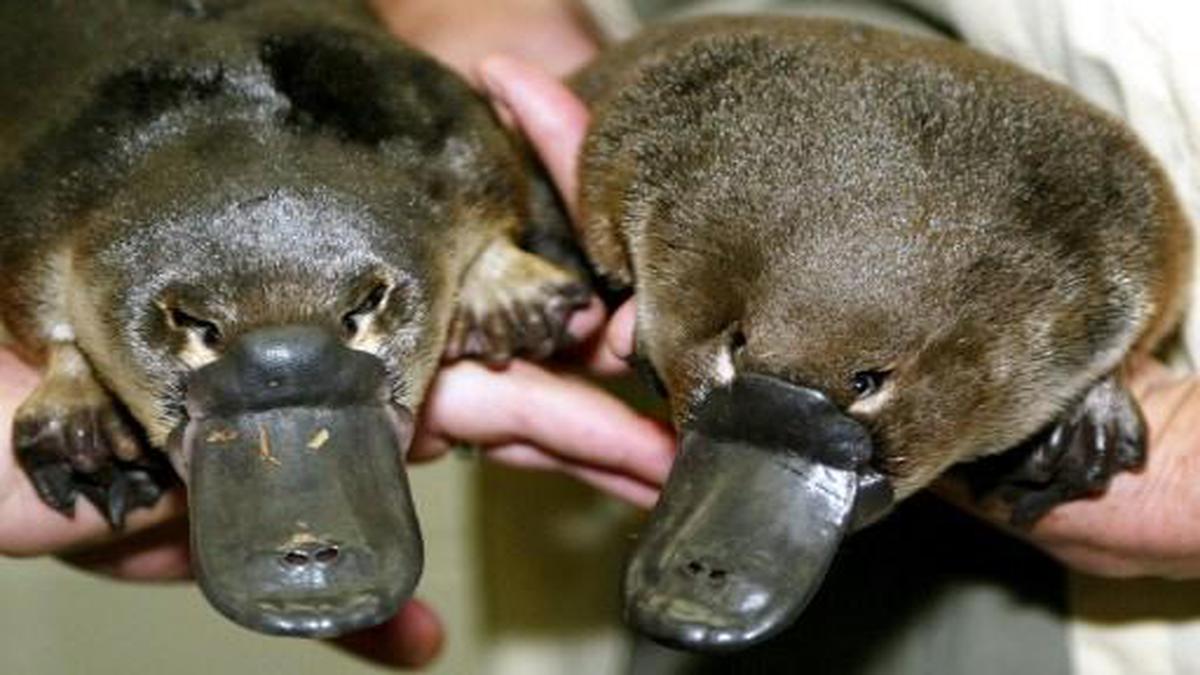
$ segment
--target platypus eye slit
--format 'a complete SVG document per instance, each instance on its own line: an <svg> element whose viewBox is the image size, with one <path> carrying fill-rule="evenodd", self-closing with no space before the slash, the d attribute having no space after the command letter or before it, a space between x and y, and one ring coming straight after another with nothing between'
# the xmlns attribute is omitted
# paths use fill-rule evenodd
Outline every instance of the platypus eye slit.
<svg viewBox="0 0 1200 675"><path fill-rule="evenodd" d="M886 381L891 371L887 370L866 370L854 373L851 379L851 385L854 391L859 398L867 397L877 392L883 385Z"/></svg>
<svg viewBox="0 0 1200 675"><path fill-rule="evenodd" d="M360 320L367 315L376 312L383 304L391 288L391 284L384 281L379 281L371 287L355 307L343 315L342 324L346 331L352 335L358 332Z"/></svg>
<svg viewBox="0 0 1200 675"><path fill-rule="evenodd" d="M733 331L730 333L729 342L730 354L735 357L747 346L748 339L744 331L739 327L735 327Z"/></svg>
<svg viewBox="0 0 1200 675"><path fill-rule="evenodd" d="M215 348L220 345L222 337L220 329L215 322L200 318L176 307L172 307L168 311L169 322L174 328L191 332L198 334L202 342L206 347Z"/></svg>

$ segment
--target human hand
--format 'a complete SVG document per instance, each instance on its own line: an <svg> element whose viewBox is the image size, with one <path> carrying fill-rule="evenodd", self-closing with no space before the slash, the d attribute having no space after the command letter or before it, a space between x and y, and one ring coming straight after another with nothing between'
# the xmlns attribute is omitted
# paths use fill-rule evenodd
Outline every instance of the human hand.
<svg viewBox="0 0 1200 675"><path fill-rule="evenodd" d="M516 360L501 370L473 362L462 362L442 369L430 392L414 448L414 460L437 457L453 445L461 443L480 448L487 459L522 468L559 471L645 509L653 505L673 459L674 439L667 425L633 410L626 404L573 371ZM613 372L595 362L603 358L589 354L581 358L591 364L590 373Z"/></svg>
<svg viewBox="0 0 1200 675"><path fill-rule="evenodd" d="M1153 359L1143 357L1130 364L1127 383L1141 406L1148 430L1147 464L1137 473L1122 472L1114 477L1105 492L1097 497L1072 501L1056 507L1027 531L1008 526L1004 505L992 502L976 503L960 485L945 483L937 485L934 490L951 501L1039 547L1077 571L1108 577L1132 577L1149 576L1181 579L1200 577L1200 529L1195 526L1200 513L1200 396L1200 376L1175 374Z"/></svg>

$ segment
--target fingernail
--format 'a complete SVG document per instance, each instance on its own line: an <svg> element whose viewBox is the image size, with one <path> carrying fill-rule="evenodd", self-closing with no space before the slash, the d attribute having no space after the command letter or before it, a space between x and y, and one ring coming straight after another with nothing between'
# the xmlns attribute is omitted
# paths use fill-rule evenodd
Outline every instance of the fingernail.
<svg viewBox="0 0 1200 675"><path fill-rule="evenodd" d="M505 93L502 81L496 75L494 71L498 62L502 62L503 57L493 55L485 58L481 61L478 70L478 74L483 86L492 98L502 100Z"/></svg>
<svg viewBox="0 0 1200 675"><path fill-rule="evenodd" d="M497 116L503 125L511 129L515 127L516 121L515 115L505 102L497 98L490 98L489 100L495 115Z"/></svg>
<svg viewBox="0 0 1200 675"><path fill-rule="evenodd" d="M495 114L504 125L509 128L515 128L516 118L505 97L506 92L501 80L494 72L496 60L503 57L489 56L480 62L477 72L480 81Z"/></svg>

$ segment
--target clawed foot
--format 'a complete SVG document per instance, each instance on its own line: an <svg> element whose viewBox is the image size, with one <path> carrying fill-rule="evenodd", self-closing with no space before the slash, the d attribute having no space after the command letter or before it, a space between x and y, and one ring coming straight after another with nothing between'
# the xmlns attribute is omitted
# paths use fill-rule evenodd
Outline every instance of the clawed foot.
<svg viewBox="0 0 1200 675"><path fill-rule="evenodd" d="M976 487L977 494L999 497L1011 507L1011 523L1020 527L1029 527L1058 504L1102 492L1116 473L1141 467L1145 458L1145 427L1137 403L1116 376L1110 375L1094 385L1081 402L1058 422L1026 444L1000 456L983 460L967 468L969 479Z"/></svg>
<svg viewBox="0 0 1200 675"><path fill-rule="evenodd" d="M14 422L13 445L18 462L29 477L41 499L51 507L68 516L73 515L77 495L81 494L96 506L114 529L120 529L128 512L136 508L152 506L175 482L173 472L162 453L146 452L139 426L84 372L55 372L53 364L43 383L18 410Z"/></svg>
<svg viewBox="0 0 1200 675"><path fill-rule="evenodd" d="M537 359L548 356L568 341L567 322L574 311L587 305L590 293L588 287L573 274L506 241L498 241L477 259L464 280L456 313L451 324L445 355L450 360L466 357L477 357L498 364L519 355Z"/></svg>

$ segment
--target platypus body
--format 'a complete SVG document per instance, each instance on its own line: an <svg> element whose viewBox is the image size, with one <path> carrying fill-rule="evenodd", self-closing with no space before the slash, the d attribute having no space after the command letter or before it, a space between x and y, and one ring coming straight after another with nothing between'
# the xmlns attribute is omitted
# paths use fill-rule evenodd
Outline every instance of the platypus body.
<svg viewBox="0 0 1200 675"><path fill-rule="evenodd" d="M1030 523L1055 504L1102 490L1111 474L1141 465L1145 437L1139 410L1121 382L1121 366L1131 354L1148 352L1172 329L1182 301L1190 246L1183 214L1161 170L1128 130L1065 89L963 46L830 20L719 17L656 27L603 56L572 83L594 114L581 159L581 222L585 251L611 283L636 290L636 351L660 378L681 435L681 453L626 575L627 613L636 626L662 641L693 649L734 650L765 638L792 621L816 589L842 537L961 462L1008 451L1024 453L1004 481L1015 522Z"/></svg>
<svg viewBox="0 0 1200 675"><path fill-rule="evenodd" d="M212 604L239 623L269 633L320 636L361 628L391 616L414 587L423 564L420 537L402 464L412 433L412 420L443 354L504 359L515 353L546 354L562 337L567 315L587 297L575 274L517 247L531 209L524 161L483 102L457 76L383 32L359 3L256 0L55 0L5 3L0 8L0 197L0 317L23 357L46 368L43 383L17 411L13 447L45 502L69 515L80 493L119 527L127 510L155 503L172 475L155 448L164 449L188 486L195 571Z"/></svg>

